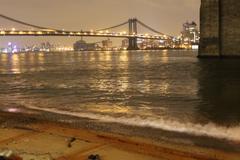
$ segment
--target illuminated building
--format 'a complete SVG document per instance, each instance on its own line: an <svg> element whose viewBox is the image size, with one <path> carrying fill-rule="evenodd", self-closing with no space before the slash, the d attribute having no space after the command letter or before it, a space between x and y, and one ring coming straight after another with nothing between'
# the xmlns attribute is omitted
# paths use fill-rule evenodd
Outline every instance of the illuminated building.
<svg viewBox="0 0 240 160"><path fill-rule="evenodd" d="M127 49L129 45L129 40L127 39L123 39L122 41L122 45L121 48L123 49Z"/></svg>
<svg viewBox="0 0 240 160"><path fill-rule="evenodd" d="M82 40L77 41L76 43L74 43L73 47L75 51L83 51L92 50L96 50L96 44L94 43L86 43L86 41Z"/></svg>
<svg viewBox="0 0 240 160"><path fill-rule="evenodd" d="M109 39L105 40L102 41L102 46L103 50L110 50L112 48L112 44L113 44L111 40Z"/></svg>
<svg viewBox="0 0 240 160"><path fill-rule="evenodd" d="M8 42L8 46L6 52L9 53L14 53L18 51L17 48L17 46L10 42Z"/></svg>
<svg viewBox="0 0 240 160"><path fill-rule="evenodd" d="M44 43L44 42L40 44L40 50L43 51L47 51L54 50L54 46L52 45L48 42Z"/></svg>
<svg viewBox="0 0 240 160"><path fill-rule="evenodd" d="M183 25L183 29L181 33L181 40L182 45L186 46L186 48L193 48L191 47L199 44L200 36L197 26L197 25L194 21L190 23L188 22L184 23Z"/></svg>

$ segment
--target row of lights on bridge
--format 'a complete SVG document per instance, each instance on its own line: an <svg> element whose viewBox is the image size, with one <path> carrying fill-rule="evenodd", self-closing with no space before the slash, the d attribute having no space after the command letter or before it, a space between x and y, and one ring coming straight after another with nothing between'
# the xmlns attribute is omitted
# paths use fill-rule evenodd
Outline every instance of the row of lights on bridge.
<svg viewBox="0 0 240 160"><path fill-rule="evenodd" d="M107 30L108 31L98 31L90 30L90 32L77 32L61 31L45 30L47 31L16 31L15 27L14 29L13 27L12 30L8 31L3 31L5 30L0 31L0 34L3 35L7 34L20 35L26 35L26 34L30 35L37 34L35 35L50 34L54 34L65 35L74 36L79 35L79 36L83 35L87 35L94 36L94 35L101 36L114 36L119 37L123 36L130 37L136 37L149 38L153 38L160 39L160 38L164 39L168 39L168 36L164 35L155 35L153 36L146 33L147 34L141 35L143 34L138 34L134 33L130 35L128 35L126 31L115 33L111 33Z"/></svg>

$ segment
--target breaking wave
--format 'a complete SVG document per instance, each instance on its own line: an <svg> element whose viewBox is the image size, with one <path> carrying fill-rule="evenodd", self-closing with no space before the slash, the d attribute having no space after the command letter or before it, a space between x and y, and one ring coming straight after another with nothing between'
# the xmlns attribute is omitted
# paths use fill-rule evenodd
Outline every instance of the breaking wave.
<svg viewBox="0 0 240 160"><path fill-rule="evenodd" d="M67 111L63 111L55 109L34 107L36 106L25 105L26 108L54 113L82 118L87 118L97 120L104 122L120 123L126 125L136 126L143 127L148 127L170 131L181 133L192 134L196 136L206 136L216 138L225 139L233 141L237 141L240 142L240 126L231 127L217 126L219 125L213 123L209 123L204 125L200 124L195 124L190 122L188 123L182 123L178 121L174 120L154 118L143 118L139 116L131 117L133 118L125 117L114 117L109 115L105 115L92 113L83 113Z"/></svg>

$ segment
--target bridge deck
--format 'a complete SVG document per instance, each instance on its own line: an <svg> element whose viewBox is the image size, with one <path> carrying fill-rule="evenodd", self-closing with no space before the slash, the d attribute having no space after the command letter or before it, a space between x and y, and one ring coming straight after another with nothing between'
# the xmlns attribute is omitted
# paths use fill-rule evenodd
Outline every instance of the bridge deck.
<svg viewBox="0 0 240 160"><path fill-rule="evenodd" d="M18 31L7 30L3 31L0 31L0 36L77 36L96 37L104 37L123 38L131 38L148 39L165 40L169 38L165 36L160 36L156 35L152 36L153 35L140 35L142 34L131 35L119 33L109 33L97 32L93 32L85 31L87 32L69 31L25 31Z"/></svg>

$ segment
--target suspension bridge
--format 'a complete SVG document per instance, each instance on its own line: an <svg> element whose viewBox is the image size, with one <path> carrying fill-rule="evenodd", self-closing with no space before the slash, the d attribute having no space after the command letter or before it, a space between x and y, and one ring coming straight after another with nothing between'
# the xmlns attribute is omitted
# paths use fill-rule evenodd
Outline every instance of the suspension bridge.
<svg viewBox="0 0 240 160"><path fill-rule="evenodd" d="M136 18L132 18L120 24L105 28L95 30L83 31L84 30L76 31L70 31L64 30L48 27L39 26L34 24L32 24L19 20L0 14L0 18L19 24L30 27L32 28L27 30L9 29L4 29L0 30L0 36L70 36L91 37L104 37L123 38L127 38L129 41L129 45L128 50L137 50L138 48L137 43L137 39L145 39L160 40L164 40L164 41L173 39L173 37L160 32L146 24ZM148 30L156 34L153 35L147 34L142 34L138 33L138 26L141 26ZM118 28L123 26L127 26L128 28L128 32L110 32L110 30Z"/></svg>

